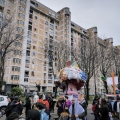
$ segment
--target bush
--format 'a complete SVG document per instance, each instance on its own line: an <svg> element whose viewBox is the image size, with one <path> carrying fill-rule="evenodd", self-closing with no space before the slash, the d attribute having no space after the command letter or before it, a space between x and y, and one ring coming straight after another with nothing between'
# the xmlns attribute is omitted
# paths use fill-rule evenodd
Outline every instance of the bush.
<svg viewBox="0 0 120 120"><path fill-rule="evenodd" d="M11 91L11 92L14 96L18 96L22 95L23 90L21 88L17 87L13 87Z"/></svg>

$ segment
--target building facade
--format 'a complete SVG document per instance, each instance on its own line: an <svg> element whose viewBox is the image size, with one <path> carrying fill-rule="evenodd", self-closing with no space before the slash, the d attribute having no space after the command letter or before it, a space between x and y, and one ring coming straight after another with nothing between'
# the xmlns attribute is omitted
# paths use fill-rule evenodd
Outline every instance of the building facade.
<svg viewBox="0 0 120 120"><path fill-rule="evenodd" d="M14 19L16 26L16 30L21 31L23 31L23 39L18 47L21 52L21 54L17 54L12 58L7 61L6 66L5 74L4 78L7 84L6 85L6 91L10 91L12 87L17 86L21 86L25 89L23 90L29 91L36 90L36 84L41 86L39 91L48 91L53 92L54 90L54 81L55 77L53 76L51 62L52 62L50 58L48 58L47 54L44 53L45 48L43 43L47 42L49 47L49 51L52 55L53 54L55 60L54 50L55 51L56 50L54 44L57 41L64 41L71 49L71 53L72 51L74 46L77 46L78 42L81 41L86 40L95 36L96 27L91 28L89 29L85 29L75 23L71 21L71 14L70 9L66 7L57 12L56 12L35 0L0 0L0 12L6 14L10 15L14 14ZM97 88L99 93L103 92L103 87L102 83L100 79L101 75L99 70L96 76L97 81L96 85L98 86ZM94 82L93 78L91 78L90 87L90 94L94 94ZM100 44L104 44L103 40L97 37L99 45ZM70 60L71 60L75 59L71 56ZM55 61L53 64L56 65Z"/></svg>

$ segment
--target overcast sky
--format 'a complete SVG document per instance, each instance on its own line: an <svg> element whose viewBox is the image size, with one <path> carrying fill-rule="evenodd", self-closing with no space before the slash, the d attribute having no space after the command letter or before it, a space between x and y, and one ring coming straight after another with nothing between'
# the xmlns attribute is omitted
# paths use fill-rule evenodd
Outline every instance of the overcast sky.
<svg viewBox="0 0 120 120"><path fill-rule="evenodd" d="M98 30L98 36L102 38L108 38L112 37L114 42L114 45L120 45L120 0L36 0L38 1L55 11L57 12L58 11L65 7L69 7L71 12L71 17L72 21L76 23L82 27L86 29L96 26L97 26Z"/></svg>

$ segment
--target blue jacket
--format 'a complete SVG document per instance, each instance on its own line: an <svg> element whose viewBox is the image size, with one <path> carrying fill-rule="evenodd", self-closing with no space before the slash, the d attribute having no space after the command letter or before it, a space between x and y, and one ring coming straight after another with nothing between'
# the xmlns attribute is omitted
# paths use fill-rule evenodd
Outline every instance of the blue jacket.
<svg viewBox="0 0 120 120"><path fill-rule="evenodd" d="M49 120L49 116L45 111L45 109L42 109L40 113L40 120Z"/></svg>

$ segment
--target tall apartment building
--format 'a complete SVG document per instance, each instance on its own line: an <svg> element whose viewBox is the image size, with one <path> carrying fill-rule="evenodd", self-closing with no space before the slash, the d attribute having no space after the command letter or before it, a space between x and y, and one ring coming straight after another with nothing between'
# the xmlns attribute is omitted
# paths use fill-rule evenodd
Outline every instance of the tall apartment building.
<svg viewBox="0 0 120 120"><path fill-rule="evenodd" d="M14 57L7 61L6 65L7 67L6 69L4 78L7 83L6 86L6 91L10 91L12 87L20 85L20 86L24 86L23 88L28 91L35 90L36 90L36 83L41 85L41 90L39 91L53 91L54 89L54 78L52 73L51 62L51 61L45 53L44 55L44 42L47 42L49 46L49 53L50 51L52 55L53 54L55 60L54 50L55 51L56 50L54 44L57 41L65 41L65 43L71 47L71 53L73 48L73 47L77 45L79 41L87 40L88 39L94 37L97 32L97 31L96 27L91 28L86 30L80 26L75 23L71 21L71 14L70 9L66 7L57 12L56 12L35 0L0 0L0 11L11 15L14 11L14 19L16 22L16 30L21 31L23 31L23 40L21 41L20 50L22 54L14 56ZM100 77L101 77L100 73L98 73L97 78L99 81L97 82L98 88L97 88L99 92L102 92L103 88L102 83L100 83ZM90 82L90 93L94 93L94 90L91 89L94 88L94 82ZM103 40L99 40L97 41L103 42ZM73 59L72 55L71 57L71 61ZM90 81L93 81L92 77Z"/></svg>

